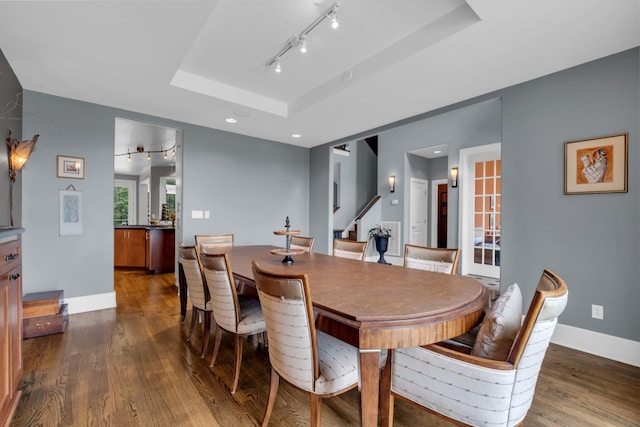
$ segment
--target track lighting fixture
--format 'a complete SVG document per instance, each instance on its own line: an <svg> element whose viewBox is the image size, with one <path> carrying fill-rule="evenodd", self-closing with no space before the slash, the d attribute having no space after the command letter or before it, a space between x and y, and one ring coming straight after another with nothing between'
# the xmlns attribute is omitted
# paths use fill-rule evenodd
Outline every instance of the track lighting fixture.
<svg viewBox="0 0 640 427"><path fill-rule="evenodd" d="M290 50L297 47L301 53L306 53L308 49L307 42L307 35L318 25L325 19L329 20L332 28L335 30L339 27L337 16L337 12L339 7L339 2L336 1L318 17L302 31L298 34L295 34L288 39L282 49L267 62L267 67L274 66L274 71L279 74L282 70L281 61L281 57Z"/></svg>
<svg viewBox="0 0 640 427"><path fill-rule="evenodd" d="M168 159L168 152L171 151L173 156L177 155L176 154L176 145L175 144L171 147L165 150L162 145L160 150L145 150L143 146L137 146L136 151L132 153L129 148L126 153L116 154L115 153L114 157L123 156L127 156L127 160L130 161L132 160L132 154L147 154L147 160L151 160L151 154L155 153L159 153L163 154L164 159Z"/></svg>

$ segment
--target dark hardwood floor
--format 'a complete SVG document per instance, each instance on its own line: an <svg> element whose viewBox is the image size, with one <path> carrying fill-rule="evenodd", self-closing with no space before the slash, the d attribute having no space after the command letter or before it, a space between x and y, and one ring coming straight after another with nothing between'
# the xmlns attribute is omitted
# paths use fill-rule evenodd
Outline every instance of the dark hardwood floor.
<svg viewBox="0 0 640 427"><path fill-rule="evenodd" d="M269 370L268 356L255 339L249 339L245 345L238 392L232 396L226 387L231 381L233 354L232 337L225 335L216 366L210 370L209 359L200 359L202 333L195 333L192 342L185 342L190 310L184 325L179 323L179 304L173 274L151 276L143 272L116 271L117 308L81 314L71 315L67 331L63 334L24 340L24 374L19 387L23 393L11 426L260 426L268 394ZM534 402L525 421L525 426L640 426L640 369L552 344L548 351L538 383ZM307 395L282 382L271 422L275 426L308 426L309 400ZM359 398L357 389L340 396L324 400L322 414L323 426L359 426ZM451 426L448 422L398 400L395 413L395 426Z"/></svg>

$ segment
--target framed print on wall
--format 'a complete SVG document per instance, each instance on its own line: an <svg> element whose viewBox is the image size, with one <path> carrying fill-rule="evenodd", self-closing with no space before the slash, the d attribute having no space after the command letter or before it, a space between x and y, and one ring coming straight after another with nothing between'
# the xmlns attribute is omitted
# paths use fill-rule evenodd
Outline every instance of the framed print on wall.
<svg viewBox="0 0 640 427"><path fill-rule="evenodd" d="M64 156L58 154L57 159L57 177L67 178L84 179L85 170L84 163L84 158Z"/></svg>
<svg viewBox="0 0 640 427"><path fill-rule="evenodd" d="M583 140L565 142L565 183L564 194L608 193L613 192L627 192L628 144L628 133Z"/></svg>

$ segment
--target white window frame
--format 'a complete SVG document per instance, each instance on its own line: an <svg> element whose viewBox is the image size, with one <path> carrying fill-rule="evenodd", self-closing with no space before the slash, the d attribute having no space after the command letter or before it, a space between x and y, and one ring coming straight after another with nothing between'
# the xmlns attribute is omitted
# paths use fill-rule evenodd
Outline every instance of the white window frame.
<svg viewBox="0 0 640 427"><path fill-rule="evenodd" d="M136 181L132 180L114 179L114 189L117 187L124 187L128 189L128 225L136 225L137 210L136 208L137 204L137 200Z"/></svg>

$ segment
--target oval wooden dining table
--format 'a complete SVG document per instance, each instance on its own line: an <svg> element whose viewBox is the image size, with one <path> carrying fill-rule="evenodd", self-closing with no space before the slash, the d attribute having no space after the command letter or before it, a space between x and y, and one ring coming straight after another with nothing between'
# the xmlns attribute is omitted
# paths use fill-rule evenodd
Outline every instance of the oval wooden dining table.
<svg viewBox="0 0 640 427"><path fill-rule="evenodd" d="M253 259L264 269L276 274L298 274L303 273L308 275L314 309L320 314L357 330L360 365L361 416L362 426L374 426L378 424L378 409L380 380L379 359L381 350L424 345L442 341L465 333L478 323L482 315L488 296L481 283L470 277L444 274L405 268L398 266L359 261L314 253L305 253L293 257L294 262L290 264L282 263L281 257L271 254L272 246L235 246L228 252L234 275L242 281L253 282L251 263Z"/></svg>

